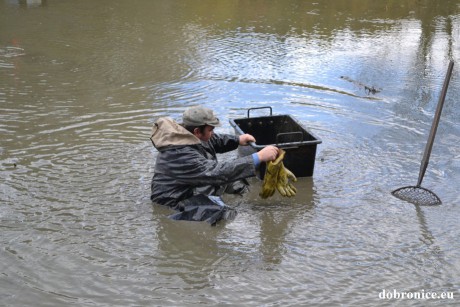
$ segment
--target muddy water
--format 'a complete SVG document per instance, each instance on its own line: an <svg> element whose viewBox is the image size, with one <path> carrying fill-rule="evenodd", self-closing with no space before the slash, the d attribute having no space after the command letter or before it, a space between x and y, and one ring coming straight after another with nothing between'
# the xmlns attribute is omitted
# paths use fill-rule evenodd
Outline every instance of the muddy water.
<svg viewBox="0 0 460 307"><path fill-rule="evenodd" d="M420 162L449 60L459 61L460 1L135 1L8 1L0 2L0 241L0 301L6 306L125 305L389 305L397 303L414 306L436 303L458 305L460 296L459 189L460 176L459 67L455 66L430 163L422 185L438 193L444 204L438 207L417 207L391 197L390 190L417 182ZM168 221L169 210L151 204L148 191L156 153L147 139L154 119L166 115L179 118L186 107L202 103L214 109L224 123L221 132L234 133L227 119L245 117L248 107L272 106L275 114L291 114L324 141L318 147L313 178L301 178L297 184L298 194L293 200L276 197L263 201L258 198L260 182L253 178L251 192L243 197L225 197L225 201L240 212L234 221L211 227L205 224ZM383 290L398 292L452 294L454 299L398 301L378 298Z"/></svg>

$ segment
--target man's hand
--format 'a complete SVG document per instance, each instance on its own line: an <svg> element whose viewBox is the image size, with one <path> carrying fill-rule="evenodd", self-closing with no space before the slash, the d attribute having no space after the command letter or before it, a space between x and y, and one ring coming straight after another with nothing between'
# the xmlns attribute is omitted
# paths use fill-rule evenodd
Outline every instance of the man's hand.
<svg viewBox="0 0 460 307"><path fill-rule="evenodd" d="M266 162L275 160L278 154L279 150L277 147L270 145L268 145L261 150L257 152L258 157L261 162Z"/></svg>
<svg viewBox="0 0 460 307"><path fill-rule="evenodd" d="M244 134L239 136L239 145L245 146L246 145L251 142L255 142L256 141L254 137L252 135L248 134Z"/></svg>

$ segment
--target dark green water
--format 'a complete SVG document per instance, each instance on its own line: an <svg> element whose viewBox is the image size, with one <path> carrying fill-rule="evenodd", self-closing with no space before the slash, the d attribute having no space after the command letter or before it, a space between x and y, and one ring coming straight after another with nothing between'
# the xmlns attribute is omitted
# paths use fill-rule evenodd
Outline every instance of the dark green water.
<svg viewBox="0 0 460 307"><path fill-rule="evenodd" d="M460 176L459 72L460 1L227 1L56 1L7 1L0 2L0 306L182 306L189 305L308 306L458 305L460 294L459 192ZM247 107L272 106L275 114L293 115L324 142L318 146L314 177L299 179L297 196L289 200L278 196L262 201L258 196L261 182L253 178L251 192L243 197L225 197L225 201L240 212L234 221L211 227L205 224L175 222L165 218L171 211L151 204L148 193L156 154L148 138L154 119L166 115L179 119L185 108L201 103L214 109L224 123L219 132L234 133L227 119L245 117ZM444 204L438 207L417 207L394 198L389 192L398 187L416 184L420 163L449 60L456 62L429 165L422 185L438 193ZM453 293L454 299L396 300L379 299L379 292L383 291ZM220 158L233 158L235 153Z"/></svg>

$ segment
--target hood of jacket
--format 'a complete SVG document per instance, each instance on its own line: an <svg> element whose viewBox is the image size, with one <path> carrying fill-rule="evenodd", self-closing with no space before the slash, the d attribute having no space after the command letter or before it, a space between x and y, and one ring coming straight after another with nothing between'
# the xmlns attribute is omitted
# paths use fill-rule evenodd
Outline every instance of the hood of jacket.
<svg viewBox="0 0 460 307"><path fill-rule="evenodd" d="M160 149L169 146L176 146L194 145L202 143L199 138L198 138L176 122L172 118L168 117L160 117L154 124L152 128L151 136L150 138L155 148Z"/></svg>

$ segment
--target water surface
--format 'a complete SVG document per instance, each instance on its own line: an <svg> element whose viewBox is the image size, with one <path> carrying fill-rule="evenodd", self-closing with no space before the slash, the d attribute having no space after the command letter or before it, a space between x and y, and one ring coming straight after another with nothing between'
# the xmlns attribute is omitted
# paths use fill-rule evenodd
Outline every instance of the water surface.
<svg viewBox="0 0 460 307"><path fill-rule="evenodd" d="M53 1L0 1L0 224L1 230L0 301L7 306L96 305L100 306L153 305L383 305L458 304L460 283L459 206L460 159L459 90L459 50L460 18L459 1L192 1ZM219 132L234 133L227 119L245 117L247 107L272 106L274 113L294 116L323 141L318 147L313 178L299 178L297 196L291 199L276 196L268 200L259 199L260 181L251 179L252 191L243 197L226 196L225 201L239 211L236 220L212 227L199 223L183 223L167 219L170 210L152 204L148 198L156 153L149 140L150 127L157 117L168 115L179 120L184 108L201 103L213 109L224 123ZM417 207L390 196L393 189L416 183L421 159L446 71L450 59L456 62L424 184L440 196L444 205L437 207ZM379 293L384 289L405 292L452 292L454 300L380 300ZM220 158L234 158L235 152Z"/></svg>

